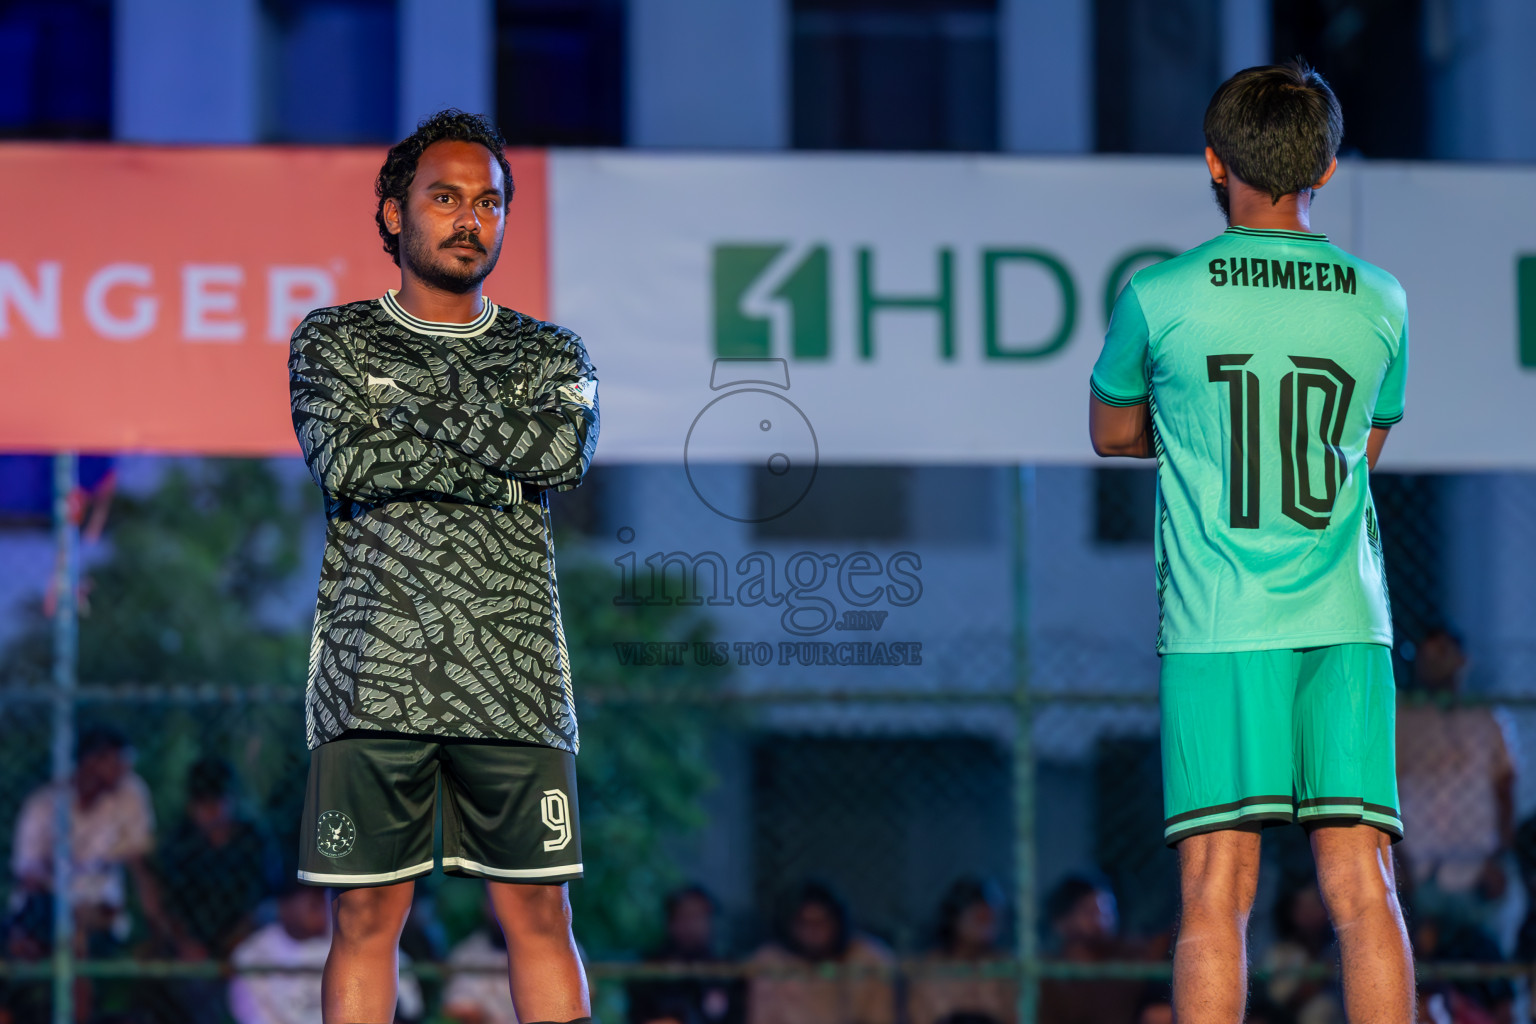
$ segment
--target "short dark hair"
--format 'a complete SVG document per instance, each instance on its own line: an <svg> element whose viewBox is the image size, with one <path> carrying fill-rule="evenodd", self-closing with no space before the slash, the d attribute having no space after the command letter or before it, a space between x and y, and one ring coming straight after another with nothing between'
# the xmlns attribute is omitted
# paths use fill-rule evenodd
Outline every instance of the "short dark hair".
<svg viewBox="0 0 1536 1024"><path fill-rule="evenodd" d="M84 729L79 733L76 744L76 759L81 760L104 751L121 752L129 748L130 744L125 734L113 726L107 725L94 725Z"/></svg>
<svg viewBox="0 0 1536 1024"><path fill-rule="evenodd" d="M1321 75L1299 59L1281 64L1252 67L1236 73L1217 89L1207 108L1203 125L1206 142L1233 175L1276 201L1283 196L1310 189L1321 178L1337 154L1343 135L1343 116L1338 100Z"/></svg>
<svg viewBox="0 0 1536 1024"><path fill-rule="evenodd" d="M783 930L785 945L799 955L808 952L800 948L793 935L793 921L803 907L817 905L828 911L834 919L837 933L833 948L834 955L840 957L846 952L852 941L852 918L847 903L829 883L814 878L801 884L785 903L781 926Z"/></svg>
<svg viewBox="0 0 1536 1024"><path fill-rule="evenodd" d="M376 222L385 250L399 266L399 236L388 231L384 215L385 200L394 199L404 211L409 188L415 175L420 157L427 147L439 141L462 141L480 144L491 152L503 173L505 203L511 201L514 189L513 175L504 154L505 140L493 122L483 115L446 108L419 122L415 132L390 148L376 181L375 190L378 200Z"/></svg>
<svg viewBox="0 0 1536 1024"><path fill-rule="evenodd" d="M690 899L700 900L708 905L712 914L720 911L720 903L710 890L698 883L691 883L671 890L664 898L664 917L670 922L683 902Z"/></svg>
<svg viewBox="0 0 1536 1024"><path fill-rule="evenodd" d="M1053 925L1067 917L1087 898L1110 890L1107 882L1086 874L1072 874L1061 880L1048 894L1045 901L1045 918L1044 923Z"/></svg>
<svg viewBox="0 0 1536 1024"><path fill-rule="evenodd" d="M230 795L234 779L233 769L227 761L221 758L209 756L199 759L190 766L187 777L187 795L189 800L213 800L222 799Z"/></svg>
<svg viewBox="0 0 1536 1024"><path fill-rule="evenodd" d="M1422 647L1424 643L1434 639L1441 638L1450 641L1459 651L1466 652L1466 641L1463 632L1454 626L1446 622L1433 622L1426 626L1421 635L1417 646Z"/></svg>
<svg viewBox="0 0 1536 1024"><path fill-rule="evenodd" d="M1000 912L1006 908L1006 898L1000 886L992 879L973 874L966 874L955 880L946 891L940 904L935 934L940 950L951 950L956 944L960 916L970 907L981 902Z"/></svg>

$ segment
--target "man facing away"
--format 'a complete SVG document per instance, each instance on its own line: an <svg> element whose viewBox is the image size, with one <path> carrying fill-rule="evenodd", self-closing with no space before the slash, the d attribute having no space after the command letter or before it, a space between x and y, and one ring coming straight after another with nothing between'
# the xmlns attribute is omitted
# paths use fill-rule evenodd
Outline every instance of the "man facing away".
<svg viewBox="0 0 1536 1024"><path fill-rule="evenodd" d="M485 118L448 109L428 119L390 151L376 183L378 231L401 270L402 286L384 297L311 312L294 333L289 366L294 425L309 469L323 491L328 521L306 703L311 764L302 826L299 879L334 889L332 941L323 976L326 1024L383 1024L393 1019L399 936L412 902L413 879L433 870L433 813L441 781L445 872L487 879L489 899L508 942L512 1001L526 1023L585 1021L590 1013L587 985L571 931L566 882L582 875L574 764L577 741L570 669L561 622L546 491L577 487L590 463L599 433L595 372L579 339L570 331L494 305L481 291L502 246L505 210L514 186L498 130Z"/></svg>
<svg viewBox="0 0 1536 1024"><path fill-rule="evenodd" d="M1256 891L1262 825L1296 820L1308 830L1324 900L1340 940L1347 1015L1352 1024L1404 1024L1413 1015L1412 971L1389 845L1401 836L1394 767L1394 691L1389 652L1392 635L1380 544L1368 479L1390 427L1403 416L1408 317L1403 290L1391 275L1339 249L1309 227L1310 199L1334 174L1343 115L1322 77L1299 63L1244 69L1218 88L1205 114L1206 160L1229 229L1202 246L1137 274L1119 297L1092 379L1090 431L1099 455L1158 458L1157 570L1166 841L1180 854L1182 911L1174 964L1175 1006L1180 1024L1238 1024L1246 995L1246 927Z"/></svg>

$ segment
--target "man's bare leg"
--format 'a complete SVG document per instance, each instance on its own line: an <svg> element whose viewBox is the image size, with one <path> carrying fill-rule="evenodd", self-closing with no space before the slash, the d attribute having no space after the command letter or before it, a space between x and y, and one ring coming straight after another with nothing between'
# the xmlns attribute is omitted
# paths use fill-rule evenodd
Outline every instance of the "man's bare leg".
<svg viewBox="0 0 1536 1024"><path fill-rule="evenodd" d="M586 978L571 931L571 914L566 884L547 885L488 882L489 896L496 916L506 938L510 963L510 983L513 1002L520 1020L531 1022L567 1022L590 1016L591 1009Z"/></svg>
<svg viewBox="0 0 1536 1024"><path fill-rule="evenodd" d="M1181 880L1181 911L1174 957L1174 1012L1179 1024L1236 1024L1244 1018L1247 990L1247 925L1256 893L1260 853L1260 836L1256 831L1226 830L1188 837L1178 844Z"/></svg>
<svg viewBox="0 0 1536 1024"><path fill-rule="evenodd" d="M1412 958L1398 897L1390 837L1376 828L1362 823L1348 826L1322 826L1311 830L1310 839L1318 871L1320 889L1340 944L1346 1015L1351 1024L1409 1024L1414 1020L1415 1004Z"/></svg>
<svg viewBox="0 0 1536 1024"><path fill-rule="evenodd" d="M332 902L332 941L322 977L323 1024L393 1024L398 976L398 953L400 936L412 904L414 881L407 881L391 885L338 891Z"/></svg>

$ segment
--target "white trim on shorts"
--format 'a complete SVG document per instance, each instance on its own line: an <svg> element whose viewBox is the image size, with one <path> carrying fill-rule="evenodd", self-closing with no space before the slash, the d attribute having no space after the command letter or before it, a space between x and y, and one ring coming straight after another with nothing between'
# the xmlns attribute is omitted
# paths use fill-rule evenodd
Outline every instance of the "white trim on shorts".
<svg viewBox="0 0 1536 1024"><path fill-rule="evenodd" d="M494 868L463 857L453 856L443 858L443 867L456 867L481 873L487 876L496 878L517 879L546 878L552 876L583 873L584 868L581 862L569 865L526 869L506 869Z"/></svg>
<svg viewBox="0 0 1536 1024"><path fill-rule="evenodd" d="M430 872L434 866L433 859L416 865L391 872L365 874L323 873L298 870L297 877L303 881L319 885L376 884L396 881Z"/></svg>

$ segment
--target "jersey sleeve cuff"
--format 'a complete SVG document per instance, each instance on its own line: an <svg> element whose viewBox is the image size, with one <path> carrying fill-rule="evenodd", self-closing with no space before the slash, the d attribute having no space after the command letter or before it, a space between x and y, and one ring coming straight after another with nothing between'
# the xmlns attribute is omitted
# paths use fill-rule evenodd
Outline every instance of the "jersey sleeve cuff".
<svg viewBox="0 0 1536 1024"><path fill-rule="evenodd" d="M1403 419L1404 413L1400 411L1394 414L1377 414L1372 417L1371 424L1373 428L1388 428L1397 424Z"/></svg>
<svg viewBox="0 0 1536 1024"><path fill-rule="evenodd" d="M1093 396L1106 405L1118 407L1129 407L1148 403L1149 394L1143 394L1138 397L1132 397L1115 395L1103 389L1096 380L1090 377L1090 388Z"/></svg>

